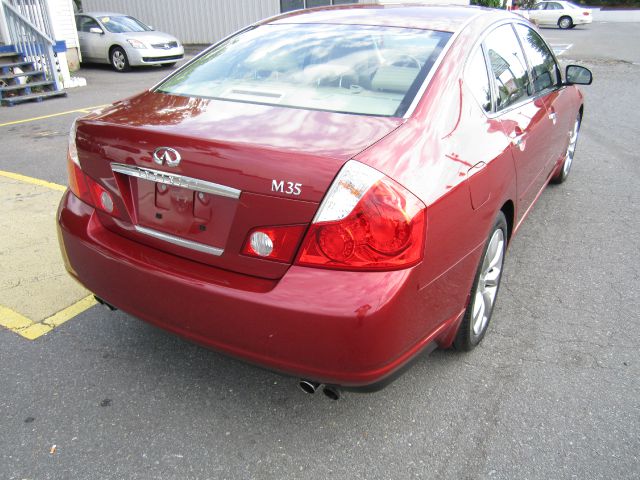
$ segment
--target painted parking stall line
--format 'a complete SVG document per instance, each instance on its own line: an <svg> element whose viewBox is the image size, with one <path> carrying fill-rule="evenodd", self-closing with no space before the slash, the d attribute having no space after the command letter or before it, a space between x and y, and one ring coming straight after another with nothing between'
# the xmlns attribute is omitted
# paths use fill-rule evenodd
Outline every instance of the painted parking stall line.
<svg viewBox="0 0 640 480"><path fill-rule="evenodd" d="M569 50L573 45L574 44L553 44L553 43L550 45L556 56L559 56L563 54Z"/></svg>
<svg viewBox="0 0 640 480"><path fill-rule="evenodd" d="M36 121L55 117L70 114L78 113L82 113L87 114L94 110L107 106L108 104L93 106L89 107L85 107L78 109L59 112L47 115L41 116L18 120L2 123L0 123L0 127L10 126L24 123L28 123Z"/></svg>
<svg viewBox="0 0 640 480"><path fill-rule="evenodd" d="M54 183L10 172L0 171L0 200L3 206L3 213L0 217L0 256L2 267L0 278L0 326L30 340L36 340L96 304L95 299L67 274L59 250L55 223L57 207L65 187Z"/></svg>

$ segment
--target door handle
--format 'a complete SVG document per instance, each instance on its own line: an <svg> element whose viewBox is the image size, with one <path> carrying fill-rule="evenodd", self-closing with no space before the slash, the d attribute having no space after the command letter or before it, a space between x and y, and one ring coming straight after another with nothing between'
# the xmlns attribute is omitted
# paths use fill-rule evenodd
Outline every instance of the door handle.
<svg viewBox="0 0 640 480"><path fill-rule="evenodd" d="M557 119L557 114L554 112L553 112L549 114L548 117L552 122L555 126Z"/></svg>
<svg viewBox="0 0 640 480"><path fill-rule="evenodd" d="M523 133L520 129L516 129L518 130L513 131L509 136L513 145L521 148L522 149L524 145L524 141L525 133Z"/></svg>

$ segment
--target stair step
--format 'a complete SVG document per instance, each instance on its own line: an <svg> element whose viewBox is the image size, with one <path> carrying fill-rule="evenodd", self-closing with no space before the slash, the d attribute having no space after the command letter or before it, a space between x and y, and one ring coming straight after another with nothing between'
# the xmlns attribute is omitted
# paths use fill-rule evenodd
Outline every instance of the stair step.
<svg viewBox="0 0 640 480"><path fill-rule="evenodd" d="M17 90L28 88L39 87L44 86L53 85L54 82L44 80L46 81L33 82L22 84L13 85L9 85L5 87L0 87L0 92L8 91Z"/></svg>
<svg viewBox="0 0 640 480"><path fill-rule="evenodd" d="M33 70L35 71L26 71L21 73L5 74L7 75L1 74L0 75L0 80L10 80L15 79L21 77L45 75L45 72L37 70Z"/></svg>
<svg viewBox="0 0 640 480"><path fill-rule="evenodd" d="M0 69L4 68L19 67L27 66L32 65L32 62L27 61L23 61L8 63L4 63L0 61Z"/></svg>
<svg viewBox="0 0 640 480"><path fill-rule="evenodd" d="M0 105L12 106L18 103L34 100L37 101L41 101L47 98L58 96L65 96L68 94L64 91L53 91L49 92L35 93L7 98L0 99Z"/></svg>
<svg viewBox="0 0 640 480"><path fill-rule="evenodd" d="M0 53L0 60L7 59L13 57L17 58L21 57L21 55L15 52L6 52L4 53Z"/></svg>

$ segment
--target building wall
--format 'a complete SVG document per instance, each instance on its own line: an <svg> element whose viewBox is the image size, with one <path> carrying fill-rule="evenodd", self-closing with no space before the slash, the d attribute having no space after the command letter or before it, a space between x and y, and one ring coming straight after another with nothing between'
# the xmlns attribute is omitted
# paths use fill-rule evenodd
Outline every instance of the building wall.
<svg viewBox="0 0 640 480"><path fill-rule="evenodd" d="M78 47L78 38L75 24L72 0L48 0L48 4L52 25L54 32L55 40L65 40L67 48L74 48Z"/></svg>
<svg viewBox="0 0 640 480"><path fill-rule="evenodd" d="M208 44L213 43L242 28L257 21L280 13L280 0L111 0L82 0L83 12L94 12L98 11L124 13L134 16L158 30L172 34L186 44ZM450 3L469 4L469 0L398 0L394 3ZM350 0L355 3L390 3L394 0ZM290 2L310 5L314 4L329 3L330 1L317 2L307 0L303 2ZM331 3L342 3L342 1L335 0ZM54 1L68 1L66 0L50 0Z"/></svg>
<svg viewBox="0 0 640 480"><path fill-rule="evenodd" d="M84 12L99 11L104 11L124 13L134 16L158 30L172 34L186 44L209 44L221 39L245 26L267 17L275 15L280 13L280 0L153 0L83 0L82 4Z"/></svg>

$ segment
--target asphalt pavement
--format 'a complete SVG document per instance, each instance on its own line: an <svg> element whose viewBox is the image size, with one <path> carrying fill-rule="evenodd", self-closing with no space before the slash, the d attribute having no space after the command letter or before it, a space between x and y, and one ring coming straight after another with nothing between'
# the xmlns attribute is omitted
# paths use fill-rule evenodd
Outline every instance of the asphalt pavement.
<svg viewBox="0 0 640 480"><path fill-rule="evenodd" d="M437 351L418 360L401 378L377 394L345 393L338 402L298 391L295 380L233 360L170 335L123 313L93 305L32 341L0 326L0 479L316 479L329 477L351 479L640 479L640 360L639 356L640 264L639 135L640 23L597 23L572 30L542 29L543 35L560 49L563 64L579 63L593 70L594 84L585 88L585 114L576 156L568 182L546 189L510 246L498 303L485 341L472 352ZM60 185L66 184L66 135L73 119L89 109L137 93L158 81L169 71L151 68L120 75L102 66L91 66L78 73L88 79L88 87L70 90L67 98L0 109L0 170ZM42 234L55 245L54 224ZM6 205L7 188L0 187L1 205ZM40 255L26 247L21 254L30 258ZM0 295L17 286L0 283ZM28 226L32 220L27 211L20 222ZM38 201L51 195L32 195Z"/></svg>

